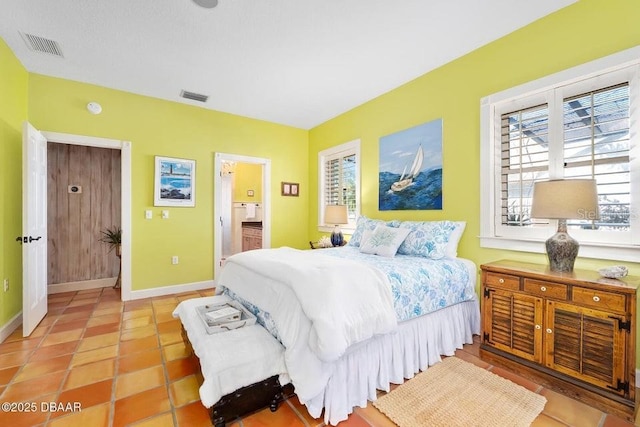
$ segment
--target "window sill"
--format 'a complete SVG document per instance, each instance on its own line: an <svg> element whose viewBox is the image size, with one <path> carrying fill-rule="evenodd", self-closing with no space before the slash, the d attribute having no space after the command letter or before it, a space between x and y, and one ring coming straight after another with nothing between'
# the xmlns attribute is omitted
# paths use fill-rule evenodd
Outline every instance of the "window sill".
<svg viewBox="0 0 640 427"><path fill-rule="evenodd" d="M640 256L640 246L622 245L611 245L579 242L580 244L579 257L586 258L592 258L619 261L633 262L637 263ZM544 240L524 240L496 237L484 237L480 236L480 247L487 248L538 253L545 253Z"/></svg>

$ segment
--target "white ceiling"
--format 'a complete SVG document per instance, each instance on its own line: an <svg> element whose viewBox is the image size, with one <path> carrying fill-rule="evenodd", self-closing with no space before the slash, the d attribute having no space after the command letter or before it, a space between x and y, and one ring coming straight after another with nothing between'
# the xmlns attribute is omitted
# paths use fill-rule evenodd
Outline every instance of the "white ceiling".
<svg viewBox="0 0 640 427"><path fill-rule="evenodd" d="M215 9L205 9L188 0L3 0L0 9L0 34L28 71L102 86L302 128L309 129L544 16L578 0L221 0ZM65 58L30 50L19 32L51 39L58 43ZM205 104L178 97L182 89L210 96Z"/></svg>

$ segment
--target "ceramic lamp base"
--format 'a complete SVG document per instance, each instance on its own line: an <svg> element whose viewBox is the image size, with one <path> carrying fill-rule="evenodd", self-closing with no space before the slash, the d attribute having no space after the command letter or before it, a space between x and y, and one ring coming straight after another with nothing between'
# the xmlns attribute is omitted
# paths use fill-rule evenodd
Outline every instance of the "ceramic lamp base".
<svg viewBox="0 0 640 427"><path fill-rule="evenodd" d="M330 239L333 246L336 247L342 246L344 242L344 238L342 233L338 226L336 226L334 230L331 234Z"/></svg>
<svg viewBox="0 0 640 427"><path fill-rule="evenodd" d="M563 227L559 226L558 232L547 240L545 245L551 271L565 272L569 272L573 271L574 265L579 249L579 243L566 232L566 222Z"/></svg>

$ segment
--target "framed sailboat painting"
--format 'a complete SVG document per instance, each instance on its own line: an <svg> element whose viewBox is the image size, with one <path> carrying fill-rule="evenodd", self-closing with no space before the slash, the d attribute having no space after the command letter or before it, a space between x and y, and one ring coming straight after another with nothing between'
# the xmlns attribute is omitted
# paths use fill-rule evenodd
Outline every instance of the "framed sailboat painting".
<svg viewBox="0 0 640 427"><path fill-rule="evenodd" d="M379 210L442 210L442 119L438 119L380 138L379 145L380 154L379 161Z"/></svg>

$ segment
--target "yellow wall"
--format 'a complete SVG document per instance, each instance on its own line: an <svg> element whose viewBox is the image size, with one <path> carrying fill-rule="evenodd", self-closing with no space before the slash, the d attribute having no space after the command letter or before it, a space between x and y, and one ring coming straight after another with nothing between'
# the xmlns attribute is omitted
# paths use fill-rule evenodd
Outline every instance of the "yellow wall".
<svg viewBox="0 0 640 427"><path fill-rule="evenodd" d="M28 73L5 43L0 38L0 228L0 328L22 309L22 247L15 240L16 236L22 235L22 222L21 218L22 206L21 196L22 128L22 123L27 117L27 105ZM9 279L9 290L6 294L2 287L3 279Z"/></svg>
<svg viewBox="0 0 640 427"><path fill-rule="evenodd" d="M531 259L544 262L543 256L483 249L479 246L480 220L479 178L480 174L480 99L485 96L630 47L640 44L640 2L629 0L583 0L422 76L411 82L352 110L311 130L310 135L309 161L311 198L309 211L311 216L309 223L310 236L317 234L317 152L327 148L359 137L362 142L362 213L370 217L432 220L442 218L467 221L467 227L460 245L460 254L480 263L504 257ZM443 118L443 211L378 211L378 138L438 118ZM610 265L612 261L596 263L592 260L578 259L578 266ZM584 29L597 30L597 36L590 36ZM640 265L632 265L634 272L640 275Z"/></svg>
<svg viewBox="0 0 640 427"><path fill-rule="evenodd" d="M132 141L132 289L137 290L213 279L213 202L214 152L220 152L271 159L272 171L272 246L304 247L306 242L308 209L307 198L294 201L280 196L279 183L283 180L297 179L306 183L308 174L306 162L291 165L290 157L308 159L307 131L190 106L86 84L32 74L29 80L29 120L40 130L93 136ZM196 160L196 208L153 208L154 155L192 159ZM99 115L90 115L85 107L90 100L102 104L103 112ZM170 210L170 218L164 221L159 215L162 209ZM154 210L154 218L146 221L144 213L146 209ZM179 265L171 265L172 255L179 255Z"/></svg>
<svg viewBox="0 0 640 427"><path fill-rule="evenodd" d="M235 171L233 175L234 190L233 199L234 202L248 202L255 203L262 202L262 165L246 163L240 163L242 162L236 164ZM253 190L253 196L248 195L248 190Z"/></svg>
<svg viewBox="0 0 640 427"><path fill-rule="evenodd" d="M478 236L480 232L480 99L485 96L640 44L640 2L633 0L583 0L420 77L409 83L352 110L311 130L309 151L310 211L309 236L317 236L317 153L328 147L359 138L362 142L362 213L369 217L429 220L446 219L467 221L467 228L460 243L459 255L473 260L478 264L504 258L546 263L545 255L486 249L480 247ZM437 118L443 118L443 211L378 211L378 138ZM612 264L616 261L578 258L575 267L592 269ZM640 264L626 263L634 275L640 275Z"/></svg>

